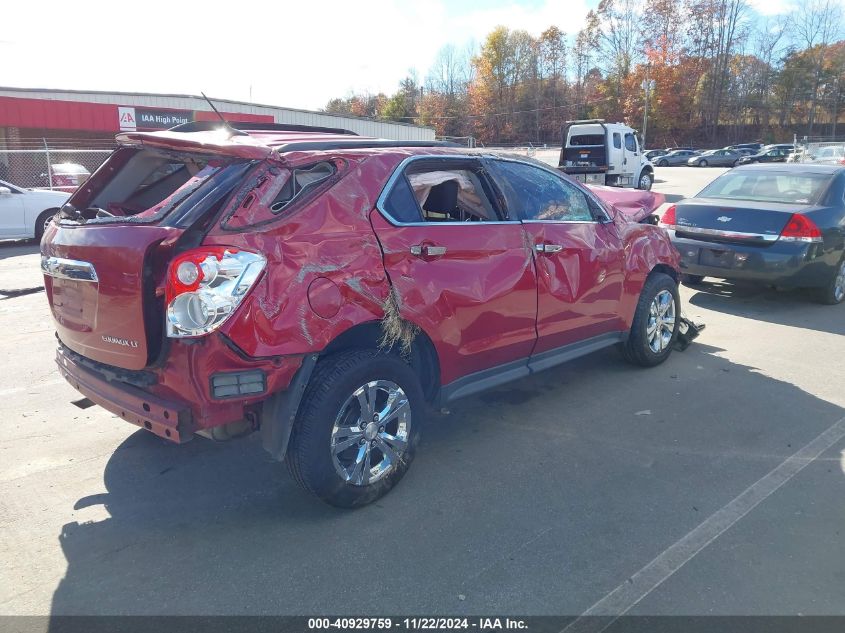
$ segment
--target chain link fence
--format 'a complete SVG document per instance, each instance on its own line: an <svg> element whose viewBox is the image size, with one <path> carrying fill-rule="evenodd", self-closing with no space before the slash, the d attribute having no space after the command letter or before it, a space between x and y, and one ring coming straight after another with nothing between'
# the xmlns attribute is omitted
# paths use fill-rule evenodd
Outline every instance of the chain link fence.
<svg viewBox="0 0 845 633"><path fill-rule="evenodd" d="M111 153L112 150L102 149L26 149L0 150L0 180L7 182L22 188L41 188L68 191L73 191L87 179Z"/></svg>
<svg viewBox="0 0 845 633"><path fill-rule="evenodd" d="M805 138L801 139L796 139L795 150L788 159L788 162L845 164L845 139L839 138Z"/></svg>

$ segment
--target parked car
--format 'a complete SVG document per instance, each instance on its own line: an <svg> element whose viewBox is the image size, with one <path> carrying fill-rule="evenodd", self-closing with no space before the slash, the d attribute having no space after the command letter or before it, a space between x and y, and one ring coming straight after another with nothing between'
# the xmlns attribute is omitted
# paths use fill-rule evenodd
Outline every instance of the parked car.
<svg viewBox="0 0 845 633"><path fill-rule="evenodd" d="M775 148L761 150L759 153L748 156L744 156L740 158L740 164L759 163L785 162L791 150Z"/></svg>
<svg viewBox="0 0 845 633"><path fill-rule="evenodd" d="M742 157L752 156L758 153L757 151L747 148L741 148L733 151L736 151Z"/></svg>
<svg viewBox="0 0 845 633"><path fill-rule="evenodd" d="M770 144L763 147L762 150L779 149L783 150L787 150L787 152L792 152L795 148L794 144L788 143L790 144Z"/></svg>
<svg viewBox="0 0 845 633"><path fill-rule="evenodd" d="M796 163L792 165L746 165L729 171L717 178L696 196L668 207L661 220L680 254L685 283L698 284L706 276L754 281L781 286L813 288L822 303L841 304L845 297L845 167Z"/></svg>
<svg viewBox="0 0 845 633"><path fill-rule="evenodd" d="M664 230L639 220L663 200L659 193L584 187L559 171L524 157L485 156L434 142L395 142L287 126L221 136L218 124L192 123L163 132L129 132L117 136L119 148L71 198L42 240L42 271L59 342L57 360L61 374L84 396L127 421L174 442L185 442L198 433L221 439L258 429L271 456L286 461L296 481L326 502L346 508L375 501L402 479L414 456L426 410L614 344L630 362L649 367L664 362L680 329L679 257Z"/></svg>
<svg viewBox="0 0 845 633"><path fill-rule="evenodd" d="M668 153L666 150L658 149L654 150L649 150L644 153L644 157L652 163L656 163L656 159Z"/></svg>
<svg viewBox="0 0 845 633"><path fill-rule="evenodd" d="M659 158L655 163L656 165L661 167L672 166L687 165L689 159L700 154L699 152L692 150L675 150Z"/></svg>
<svg viewBox="0 0 845 633"><path fill-rule="evenodd" d="M741 156L738 152L732 150L720 149L706 151L697 156L692 157L687 160L687 165L692 166L704 167L711 166L733 166L739 163Z"/></svg>
<svg viewBox="0 0 845 633"><path fill-rule="evenodd" d="M763 143L746 143L731 145L723 149L736 151L742 149L750 149L757 153L763 148Z"/></svg>
<svg viewBox="0 0 845 633"><path fill-rule="evenodd" d="M42 184L45 187L49 187L55 190L73 192L90 177L90 173L88 169L81 164L69 163L59 163L51 165L49 173L41 174Z"/></svg>
<svg viewBox="0 0 845 633"><path fill-rule="evenodd" d="M0 181L0 239L41 239L46 226L59 209L68 199L70 195L62 192L21 188L5 181Z"/></svg>
<svg viewBox="0 0 845 633"><path fill-rule="evenodd" d="M845 164L845 147L841 146L830 146L821 148L809 157L810 162L825 164Z"/></svg>

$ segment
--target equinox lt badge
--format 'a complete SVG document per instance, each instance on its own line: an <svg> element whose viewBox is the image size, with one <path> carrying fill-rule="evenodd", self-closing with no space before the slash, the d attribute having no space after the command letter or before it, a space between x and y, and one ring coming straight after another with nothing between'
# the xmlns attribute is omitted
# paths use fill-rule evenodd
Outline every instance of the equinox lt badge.
<svg viewBox="0 0 845 633"><path fill-rule="evenodd" d="M140 347L138 341L115 337L106 335L102 335L102 339L104 342L119 345L126 347L136 348Z"/></svg>

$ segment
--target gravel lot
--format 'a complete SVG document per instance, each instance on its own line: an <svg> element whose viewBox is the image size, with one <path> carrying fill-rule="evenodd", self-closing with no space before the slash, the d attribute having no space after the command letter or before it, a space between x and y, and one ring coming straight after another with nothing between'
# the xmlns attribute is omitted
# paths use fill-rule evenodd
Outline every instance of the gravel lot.
<svg viewBox="0 0 845 633"><path fill-rule="evenodd" d="M299 490L280 465L269 461L255 437L221 445L198 439L184 446L170 445L95 408L81 410L70 403L80 396L60 379L53 365L54 338L33 244L0 244L0 377L0 526L0 614L578 614L585 613L688 614L843 614L845 499L845 307L817 306L804 294L712 281L698 290L682 289L687 314L708 324L698 343L652 371L631 368L612 349L459 403L450 415L430 420L414 468L392 493L375 505L351 513L328 508ZM655 189L674 197L694 193L722 169L658 168Z"/></svg>

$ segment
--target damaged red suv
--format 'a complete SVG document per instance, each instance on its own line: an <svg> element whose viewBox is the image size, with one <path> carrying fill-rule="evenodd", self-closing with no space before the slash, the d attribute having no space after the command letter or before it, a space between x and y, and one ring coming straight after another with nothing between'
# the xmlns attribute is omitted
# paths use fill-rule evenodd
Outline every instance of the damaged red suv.
<svg viewBox="0 0 845 633"><path fill-rule="evenodd" d="M43 235L41 264L58 338L57 362L62 375L84 396L123 419L177 443L199 434L221 440L257 430L271 456L286 461L297 482L328 503L349 508L376 500L399 482L413 459L426 411L611 345L618 345L627 359L644 367L659 364L670 354L680 323L678 254L662 229L635 220L655 207L656 193L585 188L552 168L524 159L471 152L434 142L396 142L358 137L342 130L270 126L245 131L219 125L189 124L164 132L121 134L118 149L68 201Z"/></svg>

